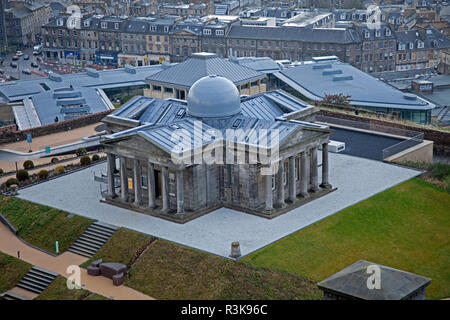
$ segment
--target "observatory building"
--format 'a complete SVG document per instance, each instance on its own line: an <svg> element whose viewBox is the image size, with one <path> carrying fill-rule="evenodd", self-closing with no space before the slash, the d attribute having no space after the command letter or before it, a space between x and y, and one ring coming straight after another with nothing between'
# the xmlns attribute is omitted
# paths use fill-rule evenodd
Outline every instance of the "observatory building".
<svg viewBox="0 0 450 320"><path fill-rule="evenodd" d="M173 99L162 99L138 96L104 119L108 132L103 141L108 160L107 173L108 188L103 201L111 204L182 223L221 207L226 207L269 218L274 217L302 204L315 199L333 190L328 179L328 144L331 131L328 127L312 123L316 109L280 90L245 97L241 97L235 84L226 78L211 75L202 78L193 84L185 101ZM318 152L322 152L322 161L319 165Z"/></svg>

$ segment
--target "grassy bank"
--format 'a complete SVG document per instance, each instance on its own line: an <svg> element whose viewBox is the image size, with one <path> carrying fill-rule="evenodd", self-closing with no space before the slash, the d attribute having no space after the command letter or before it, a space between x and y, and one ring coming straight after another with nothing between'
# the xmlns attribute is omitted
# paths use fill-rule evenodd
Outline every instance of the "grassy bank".
<svg viewBox="0 0 450 320"><path fill-rule="evenodd" d="M33 300L110 300L105 297L88 291L83 289L75 289L69 290L67 287L66 280L63 276L58 276L41 294Z"/></svg>
<svg viewBox="0 0 450 320"><path fill-rule="evenodd" d="M246 261L253 264L285 271L309 277L317 281L324 279L358 260L362 259L430 277L434 280L427 289L427 298L438 299L450 296L450 244L449 240L450 222L449 216L450 194L420 179L415 178L374 196L281 240L246 257Z"/></svg>
<svg viewBox="0 0 450 320"><path fill-rule="evenodd" d="M3 254L5 253L0 252L0 294L13 288L24 275L31 269L31 265L23 261L9 255Z"/></svg>
<svg viewBox="0 0 450 320"><path fill-rule="evenodd" d="M18 234L29 243L51 252L56 253L55 242L59 241L59 251L63 252L68 249L73 242L86 230L93 220L79 216L75 216L69 217L68 213L57 209L12 197L0 196L0 211L11 223L18 231Z"/></svg>

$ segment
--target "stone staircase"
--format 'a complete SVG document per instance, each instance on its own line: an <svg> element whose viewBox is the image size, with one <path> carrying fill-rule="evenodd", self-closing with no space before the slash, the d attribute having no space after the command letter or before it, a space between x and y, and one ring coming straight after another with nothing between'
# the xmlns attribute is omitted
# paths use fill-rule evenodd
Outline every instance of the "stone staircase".
<svg viewBox="0 0 450 320"><path fill-rule="evenodd" d="M89 227L71 246L68 250L76 254L84 256L89 258L93 256L119 228L105 223L95 222L89 226Z"/></svg>
<svg viewBox="0 0 450 320"><path fill-rule="evenodd" d="M5 293L1 294L0 295L0 300L27 300L22 297L16 295L8 292Z"/></svg>
<svg viewBox="0 0 450 320"><path fill-rule="evenodd" d="M48 270L34 266L29 271L22 279L18 282L17 287L39 294L47 288L53 281L58 276L58 274Z"/></svg>

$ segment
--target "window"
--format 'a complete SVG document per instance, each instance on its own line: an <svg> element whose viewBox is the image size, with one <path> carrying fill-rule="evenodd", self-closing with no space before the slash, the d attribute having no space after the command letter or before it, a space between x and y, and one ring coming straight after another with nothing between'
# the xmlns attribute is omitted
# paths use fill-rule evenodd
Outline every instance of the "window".
<svg viewBox="0 0 450 320"><path fill-rule="evenodd" d="M211 29L204 29L203 32L204 35L211 35Z"/></svg>
<svg viewBox="0 0 450 320"><path fill-rule="evenodd" d="M367 31L365 31L365 38L370 38L370 33Z"/></svg>
<svg viewBox="0 0 450 320"><path fill-rule="evenodd" d="M220 36L224 35L224 30L216 30L215 34L216 32L216 35Z"/></svg>
<svg viewBox="0 0 450 320"><path fill-rule="evenodd" d="M115 23L115 24L114 26L117 31L119 28L119 23Z"/></svg>
<svg viewBox="0 0 450 320"><path fill-rule="evenodd" d="M424 42L420 41L418 43L418 48L424 48Z"/></svg>
<svg viewBox="0 0 450 320"><path fill-rule="evenodd" d="M169 32L169 26L164 26L164 32L167 32L165 33Z"/></svg>
<svg viewBox="0 0 450 320"><path fill-rule="evenodd" d="M101 27L102 29L106 29L107 27L107 22L101 22Z"/></svg>
<svg viewBox="0 0 450 320"><path fill-rule="evenodd" d="M143 172L145 173L142 173L141 178L141 186L143 189L147 189L148 185L148 178L147 173Z"/></svg>
<svg viewBox="0 0 450 320"><path fill-rule="evenodd" d="M376 38L377 37L380 37L381 33L381 32L378 28L375 33Z"/></svg>
<svg viewBox="0 0 450 320"><path fill-rule="evenodd" d="M386 33L385 31L386 35L386 36L390 36L391 34L391 30L387 28L386 29Z"/></svg>
<svg viewBox="0 0 450 320"><path fill-rule="evenodd" d="M157 27L152 25L150 29L151 29L152 32L155 32L157 29Z"/></svg>
<svg viewBox="0 0 450 320"><path fill-rule="evenodd" d="M275 176L276 175L272 175L272 180L271 178L272 186L272 190L275 190L276 189Z"/></svg>
<svg viewBox="0 0 450 320"><path fill-rule="evenodd" d="M409 49L413 49L414 47L414 43L410 42L412 43L409 43Z"/></svg>
<svg viewBox="0 0 450 320"><path fill-rule="evenodd" d="M153 91L161 91L161 86L153 85L152 88Z"/></svg>

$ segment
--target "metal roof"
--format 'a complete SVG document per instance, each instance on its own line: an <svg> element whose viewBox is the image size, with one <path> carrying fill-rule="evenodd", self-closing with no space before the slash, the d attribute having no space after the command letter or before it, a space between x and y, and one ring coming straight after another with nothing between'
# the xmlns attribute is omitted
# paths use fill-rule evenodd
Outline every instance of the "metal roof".
<svg viewBox="0 0 450 320"><path fill-rule="evenodd" d="M428 110L434 108L434 105L415 95L404 93L348 64L339 62L329 61L324 63L309 63L286 69L274 74L278 78L290 86L309 99L316 101L321 101L326 95L339 94L350 96L349 100L352 105L415 110Z"/></svg>
<svg viewBox="0 0 450 320"><path fill-rule="evenodd" d="M365 260L360 260L353 264L324 280L318 284L319 288L328 290L351 297L368 300L401 300L420 289L430 284L432 279L404 271L373 263ZM374 273L367 273L367 268L372 265L380 267L381 285L381 289L369 289L367 285L368 278Z"/></svg>
<svg viewBox="0 0 450 320"><path fill-rule="evenodd" d="M280 65L272 59L268 57L243 57L241 58L229 58L230 61L246 67L266 74L271 74L280 71L281 69Z"/></svg>
<svg viewBox="0 0 450 320"><path fill-rule="evenodd" d="M254 70L234 63L210 53L196 53L189 59L183 62L169 67L146 78L147 82L173 86L181 88L189 88L199 79L209 75L216 75L224 77L230 80L236 85L245 84L252 81L262 79L266 76L264 74Z"/></svg>

